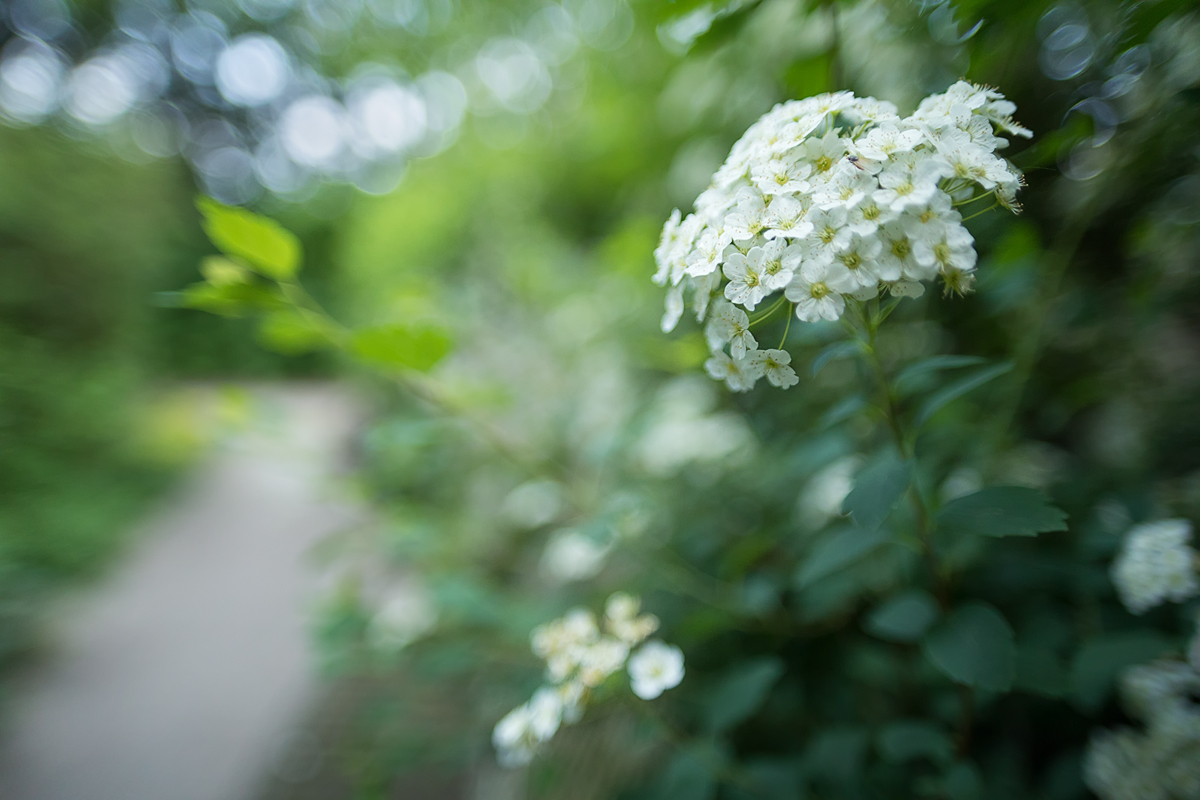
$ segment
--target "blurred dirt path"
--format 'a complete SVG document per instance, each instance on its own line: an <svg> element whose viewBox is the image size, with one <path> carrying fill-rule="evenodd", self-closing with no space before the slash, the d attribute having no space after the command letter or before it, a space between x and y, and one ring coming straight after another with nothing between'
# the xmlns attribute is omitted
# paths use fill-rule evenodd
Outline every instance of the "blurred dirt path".
<svg viewBox="0 0 1200 800"><path fill-rule="evenodd" d="M69 603L51 655L16 688L0 733L0 797L4 800L247 800L296 748L292 735L317 691L304 614L316 573L306 554L321 537L353 523L361 512L330 494L326 477L341 458L358 416L346 393L325 385L301 385L253 390L267 422L231 438L150 521L126 559L105 581Z"/></svg>

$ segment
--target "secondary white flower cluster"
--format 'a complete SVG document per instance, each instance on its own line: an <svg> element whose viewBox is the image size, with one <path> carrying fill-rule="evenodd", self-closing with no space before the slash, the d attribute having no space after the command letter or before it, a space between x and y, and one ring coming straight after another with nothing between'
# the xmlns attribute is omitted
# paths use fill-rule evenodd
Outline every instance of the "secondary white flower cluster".
<svg viewBox="0 0 1200 800"><path fill-rule="evenodd" d="M996 131L1029 137L1031 133L1011 120L1015 106L994 90L959 81L944 93L926 98L913 115L901 119L894 104L841 92L779 104L748 128L686 219L676 210L665 225L656 255L655 282L668 287L662 330L672 331L683 313L687 289L698 321L710 320L705 331L713 353L706 370L735 391L748 391L760 377L784 389L798 382L786 350L760 349L747 313L781 290L801 321L837 320L844 311L847 296L869 300L885 288L894 296L920 296L923 282L940 276L948 289L962 293L971 287L976 259L972 238L955 206L971 200L979 186L1001 205L1014 210L1021 177L1013 166L994 152L1008 144Z"/></svg>
<svg viewBox="0 0 1200 800"><path fill-rule="evenodd" d="M633 691L643 699L650 700L680 683L684 675L683 654L679 648L657 640L645 641L658 627L660 621L651 614L640 615L640 601L627 594L617 592L608 599L602 627L589 609L578 609L533 631L531 638L533 652L546 661L548 684L538 689L529 701L510 712L493 729L493 742L502 766L513 767L528 764L543 744L550 740L562 725L577 722L581 717L590 692L622 668L627 666ZM639 645L639 649L631 656L631 650Z"/></svg>
<svg viewBox="0 0 1200 800"><path fill-rule="evenodd" d="M1197 574L1197 553L1188 544L1192 531L1192 524L1184 518L1152 522L1134 527L1127 533L1122 551L1112 566L1112 579L1125 606L1134 614L1141 614L1167 600L1181 602L1200 592L1200 581Z"/></svg>
<svg viewBox="0 0 1200 800"><path fill-rule="evenodd" d="M1182 800L1200 797L1200 708L1191 698L1200 691L1200 675L1190 665L1174 661L1160 661L1132 668L1123 676L1122 689L1130 713L1146 722L1145 733L1128 728L1102 731L1092 737L1084 764L1084 777L1089 788L1104 800Z"/></svg>

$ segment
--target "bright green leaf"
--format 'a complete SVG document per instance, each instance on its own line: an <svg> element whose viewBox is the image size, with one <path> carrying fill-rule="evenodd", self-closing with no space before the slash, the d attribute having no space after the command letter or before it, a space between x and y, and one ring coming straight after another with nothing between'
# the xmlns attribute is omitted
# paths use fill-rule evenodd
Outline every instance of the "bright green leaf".
<svg viewBox="0 0 1200 800"><path fill-rule="evenodd" d="M203 228L211 241L225 254L243 259L256 271L267 277L278 280L288 280L296 274L301 260L301 246L295 235L270 219L240 208L228 206L204 196L197 199L197 207L204 216Z"/></svg>
<svg viewBox="0 0 1200 800"><path fill-rule="evenodd" d="M996 691L1006 691L1011 687L1014 676L1015 650L1013 632L1005 618L992 606L980 603L972 603L959 608L925 638L923 650L930 662L954 681L970 686Z"/></svg>
<svg viewBox="0 0 1200 800"><path fill-rule="evenodd" d="M282 307L283 301L274 289L260 284L242 283L233 283L220 285L205 282L193 284L174 296L176 306L196 309L228 317L240 317L250 313Z"/></svg>
<svg viewBox="0 0 1200 800"><path fill-rule="evenodd" d="M929 397L921 407L914 422L918 428L922 426L942 408L954 400L980 386L1010 371L1013 367L1012 362L1004 362L986 367L944 387Z"/></svg>
<svg viewBox="0 0 1200 800"><path fill-rule="evenodd" d="M1066 513L1051 504L1046 496L1038 490L1022 487L990 487L947 503L936 516L939 530L958 533L969 533L993 537L1016 536L1034 536L1042 532L1067 530Z"/></svg>
<svg viewBox="0 0 1200 800"><path fill-rule="evenodd" d="M881 531L849 527L840 530L816 546L801 566L796 578L797 588L803 589L816 581L833 573L849 565L887 540L887 534Z"/></svg>
<svg viewBox="0 0 1200 800"><path fill-rule="evenodd" d="M898 642L914 642L919 640L938 617L939 612L936 600L925 591L914 589L894 596L872 610L864 621L864 627L867 632L881 639Z"/></svg>
<svg viewBox="0 0 1200 800"><path fill-rule="evenodd" d="M888 451L863 469L855 476L854 487L843 503L843 512L851 514L856 524L865 530L874 530L881 525L908 488L912 473L912 460L903 460L893 451Z"/></svg>
<svg viewBox="0 0 1200 800"><path fill-rule="evenodd" d="M877 735L877 747L882 758L890 763L904 763L920 758L927 758L938 763L947 763L953 757L953 746L950 738L939 724L926 720L902 720L883 726Z"/></svg>
<svg viewBox="0 0 1200 800"><path fill-rule="evenodd" d="M298 310L289 308L273 312L264 317L260 324L258 333L260 341L267 347L283 354L294 355L328 347L332 344L331 333L321 318L306 314Z"/></svg>
<svg viewBox="0 0 1200 800"><path fill-rule="evenodd" d="M449 352L452 346L451 338L442 329L429 326L409 326L401 324L391 324L359 330L354 336L352 342L352 351L366 362L388 367L400 367L424 372L429 370Z"/></svg>
<svg viewBox="0 0 1200 800"><path fill-rule="evenodd" d="M201 262L200 271L207 282L218 287L246 283L250 277L249 273L241 266L221 256L206 256Z"/></svg>
<svg viewBox="0 0 1200 800"><path fill-rule="evenodd" d="M761 706L769 692L784 672L784 665L779 658L767 657L744 662L735 666L708 695L708 728L714 732L721 732L732 728L751 716Z"/></svg>

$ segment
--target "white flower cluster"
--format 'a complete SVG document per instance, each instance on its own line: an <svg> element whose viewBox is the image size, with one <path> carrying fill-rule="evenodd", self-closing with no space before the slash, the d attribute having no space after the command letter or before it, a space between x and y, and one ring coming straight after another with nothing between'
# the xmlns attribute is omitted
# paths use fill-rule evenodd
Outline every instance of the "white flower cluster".
<svg viewBox="0 0 1200 800"><path fill-rule="evenodd" d="M580 608L533 631L531 638L533 652L546 661L548 685L541 687L528 702L511 711L493 729L493 742L502 766L513 767L528 764L543 744L551 739L562 725L578 722L590 692L622 668L627 666L633 691L642 699L650 700L680 683L684 675L683 656L681 649L657 640L645 641L658 627L658 619L652 615L640 615L640 600L623 593L616 593L608 599L602 629L592 612ZM639 645L640 649L630 657L631 650Z"/></svg>
<svg viewBox="0 0 1200 800"><path fill-rule="evenodd" d="M709 320L706 332L713 354L705 368L735 391L748 391L761 377L784 389L798 382L786 350L760 349L747 314L775 292L782 291L801 321L836 320L843 314L846 296L869 300L885 288L894 296L920 296L923 282L940 276L950 291L969 290L976 261L972 238L955 207L973 198L979 186L999 204L1013 210L1021 178L1013 166L994 152L1008 144L996 131L1029 137L1031 133L1011 120L1015 106L994 90L959 81L944 93L926 98L913 115L901 119L892 103L841 92L779 104L748 128L686 219L676 210L665 225L656 255L656 284L669 286L662 329L672 331L684 311L684 292L690 288L697 321Z"/></svg>
<svg viewBox="0 0 1200 800"><path fill-rule="evenodd" d="M1124 677L1122 688L1130 713L1146 722L1145 734L1129 728L1104 731L1092 737L1084 764L1084 777L1089 788L1104 800L1185 800L1200 797L1200 708L1191 698L1200 691L1200 675L1189 664L1173 661L1160 661L1132 668Z"/></svg>
<svg viewBox="0 0 1200 800"><path fill-rule="evenodd" d="M1188 544L1192 531L1192 523L1183 519L1157 521L1137 526L1127 533L1122 551L1112 566L1112 579L1125 606L1133 613L1139 615L1167 600L1181 602L1200 592L1200 580L1197 575L1197 554Z"/></svg>

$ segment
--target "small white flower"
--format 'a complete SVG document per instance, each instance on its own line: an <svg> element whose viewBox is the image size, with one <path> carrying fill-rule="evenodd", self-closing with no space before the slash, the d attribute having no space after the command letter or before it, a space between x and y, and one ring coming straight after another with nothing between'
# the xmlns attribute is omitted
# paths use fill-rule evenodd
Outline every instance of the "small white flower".
<svg viewBox="0 0 1200 800"><path fill-rule="evenodd" d="M1126 536L1124 546L1112 569L1112 579L1125 606L1134 614L1141 614L1167 600L1181 602L1200 592L1196 563L1197 554L1188 544L1192 531L1191 523L1183 519L1173 519L1144 524L1133 528Z"/></svg>
<svg viewBox="0 0 1200 800"><path fill-rule="evenodd" d="M624 666L629 653L629 646L626 642L613 638L604 637L584 650L580 659L579 677L584 686L592 688L597 686Z"/></svg>
<svg viewBox="0 0 1200 800"><path fill-rule="evenodd" d="M927 203L936 191L939 180L952 174L953 170L945 160L939 157L919 157L911 153L900 157L887 166L879 175L880 189L872 194L879 206L898 212Z"/></svg>
<svg viewBox="0 0 1200 800"><path fill-rule="evenodd" d="M819 182L828 179L837 163L846 155L846 145L836 130L830 129L823 137L807 139L799 149L799 156L811 165L813 178L810 182Z"/></svg>
<svg viewBox="0 0 1200 800"><path fill-rule="evenodd" d="M729 343L732 356L736 359L744 358L747 351L757 350L757 342L749 327L749 318L745 312L728 303L722 302L715 310L705 330L711 349L719 349L724 343Z"/></svg>
<svg viewBox="0 0 1200 800"><path fill-rule="evenodd" d="M847 161L842 161L833 170L828 181L814 191L813 202L816 207L824 209L839 205L848 209L856 205L875 189L877 185L874 176Z"/></svg>
<svg viewBox="0 0 1200 800"><path fill-rule="evenodd" d="M752 311L769 291L763 283L763 250L755 246L745 255L736 252L727 257L723 270L724 274L730 281L725 288L725 297L729 300L742 305Z"/></svg>
<svg viewBox="0 0 1200 800"><path fill-rule="evenodd" d="M762 195L758 191L751 188L739 190L736 211L726 216L724 232L734 240L741 241L751 240L758 236L766 227L765 213L766 209Z"/></svg>
<svg viewBox="0 0 1200 800"><path fill-rule="evenodd" d="M681 284L669 287L666 298L664 315L661 320L660 326L663 333L669 333L676 327L682 315L684 308L683 292L685 287Z"/></svg>
<svg viewBox="0 0 1200 800"><path fill-rule="evenodd" d="M644 700L651 700L657 698L666 690L679 685L684 677L684 660L682 651L677 647L653 639L644 645L629 659L628 669L632 689L637 696Z"/></svg>
<svg viewBox="0 0 1200 800"><path fill-rule="evenodd" d="M893 123L882 123L854 143L852 149L861 158L879 162L886 162L896 155L910 152L925 139L923 133L917 129L909 129L903 130Z"/></svg>
<svg viewBox="0 0 1200 800"><path fill-rule="evenodd" d="M705 368L709 375L716 380L724 380L731 391L744 392L751 390L762 375L761 366L744 359L734 359L723 352L713 354L705 363Z"/></svg>
<svg viewBox="0 0 1200 800"><path fill-rule="evenodd" d="M722 262L727 247L732 240L732 236L707 227L701 234L695 244L694 248L686 259L686 274L694 278L706 276L717 270Z"/></svg>
<svg viewBox="0 0 1200 800"><path fill-rule="evenodd" d="M754 185L764 195L792 195L808 191L810 187L806 179L812 173L812 166L806 162L790 156L778 156L769 160L755 164L751 168L751 178Z"/></svg>
<svg viewBox="0 0 1200 800"><path fill-rule="evenodd" d="M762 234L768 239L784 238L795 239L808 235L813 229L812 223L804 219L807 210L804 204L792 197L782 196L774 199L766 213L765 220L767 228Z"/></svg>
<svg viewBox="0 0 1200 800"><path fill-rule="evenodd" d="M973 246L973 238L966 228L958 224L952 224L944 227L942 235L934 241L918 240L913 243L913 256L918 264L926 268L934 268L943 274L969 272L974 269L977 256Z"/></svg>
<svg viewBox="0 0 1200 800"><path fill-rule="evenodd" d="M751 358L759 363L768 382L781 389L785 389L797 384L799 380L794 371L790 366L791 356L786 350L770 349L763 351L757 351L751 354Z"/></svg>
<svg viewBox="0 0 1200 800"><path fill-rule="evenodd" d="M830 264L810 263L801 268L785 291L785 296L796 304L796 317L804 322L815 322L823 319L832 321L840 318L846 304L842 295L830 286Z"/></svg>
<svg viewBox="0 0 1200 800"><path fill-rule="evenodd" d="M889 292L892 296L897 297L919 298L923 295L925 290L923 284L917 281L896 281L888 285Z"/></svg>
<svg viewBox="0 0 1200 800"><path fill-rule="evenodd" d="M693 279L693 307L697 322L703 322L711 301L719 286L722 279L721 273L715 271L706 276Z"/></svg>
<svg viewBox="0 0 1200 800"><path fill-rule="evenodd" d="M530 763L542 744L551 739L561 725L563 707L561 695L544 686L536 692L529 702L516 708L498 722L493 731L493 744L498 752L498 759L504 767L518 767Z"/></svg>
<svg viewBox="0 0 1200 800"><path fill-rule="evenodd" d="M850 240L853 233L847 226L848 213L846 208L841 205L828 208L811 210L807 218L814 228L804 241L806 257L818 261L830 259L834 252L843 248Z"/></svg>

